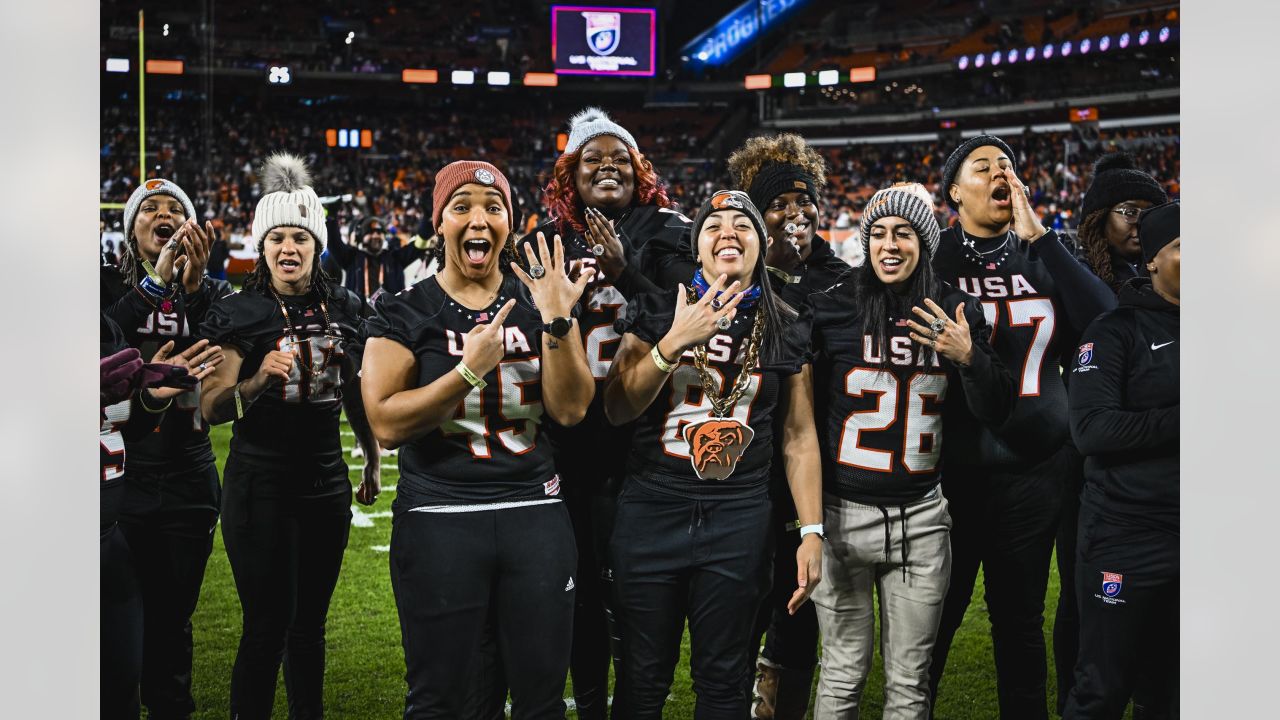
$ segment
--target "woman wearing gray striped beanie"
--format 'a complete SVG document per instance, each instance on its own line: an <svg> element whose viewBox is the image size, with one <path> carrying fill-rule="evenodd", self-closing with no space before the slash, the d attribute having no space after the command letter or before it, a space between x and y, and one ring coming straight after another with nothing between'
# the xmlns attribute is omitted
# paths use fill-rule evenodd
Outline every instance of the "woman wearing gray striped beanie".
<svg viewBox="0 0 1280 720"><path fill-rule="evenodd" d="M884 717L924 719L930 718L929 665L950 576L951 561L949 505L941 490L942 448L953 406L966 403L973 416L990 423L1003 422L1013 404L1013 380L988 343L989 331L977 300L935 277L930 262L941 235L926 191L916 184L883 189L871 197L862 216L861 233L866 262L829 290L813 295L813 392L823 465L824 542L821 583L812 595L824 644L815 718L857 717L874 653L875 595L879 598L885 695Z"/></svg>

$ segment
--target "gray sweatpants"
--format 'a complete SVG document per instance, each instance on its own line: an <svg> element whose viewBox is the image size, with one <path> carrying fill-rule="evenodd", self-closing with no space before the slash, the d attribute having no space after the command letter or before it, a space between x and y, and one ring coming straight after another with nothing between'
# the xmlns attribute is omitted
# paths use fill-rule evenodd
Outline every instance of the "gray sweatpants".
<svg viewBox="0 0 1280 720"><path fill-rule="evenodd" d="M815 720L857 720L860 702L873 657L874 629L873 591L880 599L881 647L885 679L884 720L912 720L929 718L929 665L950 576L951 555L949 537L951 525L948 504L938 487L916 502L901 506L861 505L824 493L824 543L821 581L812 596L821 630L823 650Z"/></svg>

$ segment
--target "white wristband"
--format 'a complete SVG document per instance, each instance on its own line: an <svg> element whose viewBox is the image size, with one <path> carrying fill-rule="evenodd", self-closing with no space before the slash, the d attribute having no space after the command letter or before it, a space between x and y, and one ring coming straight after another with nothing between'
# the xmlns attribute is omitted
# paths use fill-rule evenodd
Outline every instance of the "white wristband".
<svg viewBox="0 0 1280 720"><path fill-rule="evenodd" d="M825 539L824 528L822 523L817 524L807 525L800 527L800 538L802 539L809 534L818 534L820 538Z"/></svg>

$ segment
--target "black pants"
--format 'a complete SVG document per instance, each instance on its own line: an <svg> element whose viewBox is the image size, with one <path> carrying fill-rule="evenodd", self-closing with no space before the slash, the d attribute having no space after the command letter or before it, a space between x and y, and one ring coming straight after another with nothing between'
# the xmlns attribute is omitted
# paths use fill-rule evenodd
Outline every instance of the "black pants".
<svg viewBox="0 0 1280 720"><path fill-rule="evenodd" d="M280 665L283 660L290 720L323 718L323 683L325 660L325 624L330 601L337 582L350 529L351 486L344 466L315 476L266 471L241 462L232 453L225 466L222 520L224 541L242 608L242 633L231 679L231 715L234 720L270 719Z"/></svg>
<svg viewBox="0 0 1280 720"><path fill-rule="evenodd" d="M563 694L570 656L577 561L571 524L563 502L509 509L454 513L401 512L394 518L390 557L391 579L400 619L408 685L405 719L464 717L470 675L474 672L486 623L491 621L505 678L511 689L513 719L565 718Z"/></svg>
<svg viewBox="0 0 1280 720"><path fill-rule="evenodd" d="M1131 696L1140 690L1148 717L1178 717L1180 540L1176 533L1133 525L1090 502L1088 490L1081 509L1077 567L1077 587L1081 632L1075 686L1067 703L1064 719L1121 719Z"/></svg>
<svg viewBox="0 0 1280 720"><path fill-rule="evenodd" d="M1083 485L1083 457L1071 447L1071 468L1066 480L1056 541L1056 559L1060 585L1058 604L1054 619L1053 630L1054 660L1057 683L1057 712L1061 716L1074 683L1075 665L1078 653L1080 628L1078 614L1075 579L1080 495Z"/></svg>
<svg viewBox="0 0 1280 720"><path fill-rule="evenodd" d="M582 482L566 476L563 484L575 486L566 493L566 504L572 522L578 554L577 582L570 668L577 715L580 720L604 720L608 717L609 667L613 655L611 649L611 628L607 613L611 573L607 561L608 540L613 529L613 516L616 505L616 485ZM615 669L615 674L622 672L620 667Z"/></svg>
<svg viewBox="0 0 1280 720"><path fill-rule="evenodd" d="M140 714L138 687L141 674L143 651L143 617L142 600L127 542L117 525L113 525L100 536L100 717L104 720L136 720Z"/></svg>
<svg viewBox="0 0 1280 720"><path fill-rule="evenodd" d="M659 720L677 663L686 616L691 634L690 672L696 697L696 720L743 720L750 709L750 662L754 655L752 628L760 602L770 583L772 542L768 496L737 500L696 501L659 494L631 484L620 495L610 551L623 652L625 716L615 712L615 717Z"/></svg>
<svg viewBox="0 0 1280 720"><path fill-rule="evenodd" d="M800 544L798 529L783 530L786 521L795 519L791 498L774 499L775 509L772 520L775 539L771 587L760 606L752 636L754 648L759 647L761 635L765 636L762 657L787 670L811 670L817 665L818 627L815 608L812 602L806 602L792 616L786 608L797 586L796 581L797 574L796 553ZM749 660L754 673L754 657Z"/></svg>
<svg viewBox="0 0 1280 720"><path fill-rule="evenodd" d="M144 641L141 696L152 720L187 717L197 709L191 694L193 647L191 618L196 608L217 521L220 493L217 468L212 463L185 473L160 473L131 470L127 478L120 523L132 553L142 593L144 613Z"/></svg>
<svg viewBox="0 0 1280 720"><path fill-rule="evenodd" d="M990 619L994 653L1000 718L1004 720L1047 720L1046 649L1043 634L1044 603L1054 539L1059 523L1061 498L1070 464L1070 450L1064 447L1052 456L1026 468L989 470L974 468L948 467L944 473L943 490L949 500L952 520L952 574L930 668L930 689L935 701L951 643L969 605L979 566L983 571L986 603Z"/></svg>

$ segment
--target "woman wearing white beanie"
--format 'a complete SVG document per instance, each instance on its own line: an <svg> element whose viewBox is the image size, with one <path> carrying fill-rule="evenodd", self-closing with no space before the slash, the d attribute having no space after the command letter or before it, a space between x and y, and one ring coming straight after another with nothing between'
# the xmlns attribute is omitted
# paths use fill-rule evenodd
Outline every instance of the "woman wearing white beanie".
<svg viewBox="0 0 1280 720"><path fill-rule="evenodd" d="M284 664L291 718L321 718L326 619L349 534L351 489L340 440L339 417L343 407L367 459L357 499L371 505L379 492L378 448L364 415L357 374L364 337L364 301L343 287L330 283L317 263L327 237L323 210L301 158L279 153L269 158L262 171L263 190L252 223L260 257L240 292L215 302L201 332L222 344L227 359L207 381L201 405L205 420L214 425L234 420L233 435L224 471L222 531L243 611L243 629L231 681L231 715L239 719L270 718L281 660Z"/></svg>

